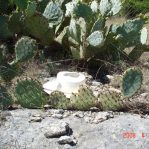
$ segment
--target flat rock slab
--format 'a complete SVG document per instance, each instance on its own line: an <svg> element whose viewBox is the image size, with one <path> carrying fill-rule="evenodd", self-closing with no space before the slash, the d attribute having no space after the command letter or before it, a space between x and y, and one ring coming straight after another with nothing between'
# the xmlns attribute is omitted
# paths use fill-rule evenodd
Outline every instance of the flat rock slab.
<svg viewBox="0 0 149 149"><path fill-rule="evenodd" d="M93 123L88 123L82 118L77 117L72 114L66 118L60 119L55 118L46 116L46 112L38 110L19 109L21 110L15 110L6 115L6 119L0 126L0 149L14 149L18 148L23 149L62 149L66 148L79 149L134 149L148 149L149 145L149 116L146 118L141 118L140 115L124 113L125 114L116 115L112 118L104 121L97 124ZM66 145L62 145L58 143L59 138L46 138L44 134L45 134L45 128L49 128L49 132L56 123L56 127L60 126L67 123L72 131L70 135L77 139L77 144L73 146ZM41 115L43 118L41 122L28 122L33 115Z"/></svg>

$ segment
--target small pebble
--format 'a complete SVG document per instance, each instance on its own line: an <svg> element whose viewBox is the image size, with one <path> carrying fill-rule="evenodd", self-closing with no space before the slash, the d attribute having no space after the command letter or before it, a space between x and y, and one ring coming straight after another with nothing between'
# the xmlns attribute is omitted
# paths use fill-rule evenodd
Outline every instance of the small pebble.
<svg viewBox="0 0 149 149"><path fill-rule="evenodd" d="M61 136L58 141L59 144L67 144L76 145L77 143L76 139L72 138L74 137L66 136Z"/></svg>
<svg viewBox="0 0 149 149"><path fill-rule="evenodd" d="M28 121L31 122L41 122L42 120L42 118L40 117L30 117L32 118Z"/></svg>
<svg viewBox="0 0 149 149"><path fill-rule="evenodd" d="M55 118L59 119L63 119L63 115L61 114L53 114L52 117Z"/></svg>
<svg viewBox="0 0 149 149"><path fill-rule="evenodd" d="M77 112L73 114L75 117L82 118L84 117L84 113L82 112Z"/></svg>

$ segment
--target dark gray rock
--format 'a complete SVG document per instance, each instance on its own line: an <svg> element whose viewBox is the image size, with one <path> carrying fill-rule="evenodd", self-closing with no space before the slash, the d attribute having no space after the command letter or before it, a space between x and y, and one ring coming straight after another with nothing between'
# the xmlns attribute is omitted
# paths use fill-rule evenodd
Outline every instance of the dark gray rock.
<svg viewBox="0 0 149 149"><path fill-rule="evenodd" d="M46 138L54 138L62 136L68 134L70 128L69 127L68 123L62 122L64 123L56 124L58 123L52 124L44 129L46 129L46 132L44 134Z"/></svg>
<svg viewBox="0 0 149 149"><path fill-rule="evenodd" d="M77 140L74 138L70 136L61 136L58 141L59 144L67 144L76 145L77 144Z"/></svg>

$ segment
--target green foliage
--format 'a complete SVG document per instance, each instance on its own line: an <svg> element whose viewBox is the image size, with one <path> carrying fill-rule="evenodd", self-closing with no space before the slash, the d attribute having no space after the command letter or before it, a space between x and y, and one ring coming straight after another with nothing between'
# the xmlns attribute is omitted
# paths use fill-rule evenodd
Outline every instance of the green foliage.
<svg viewBox="0 0 149 149"><path fill-rule="evenodd" d="M70 104L70 99L66 98L66 97L63 92L57 91L53 92L50 94L49 100L49 103L52 107L60 109L69 109L70 107L69 108Z"/></svg>
<svg viewBox="0 0 149 149"><path fill-rule="evenodd" d="M99 94L99 97L98 98L101 105L100 105L102 110L106 111L109 110L115 111L120 110L123 108L123 100L121 95L122 94L115 91L104 91L103 93Z"/></svg>
<svg viewBox="0 0 149 149"><path fill-rule="evenodd" d="M27 6L26 13L27 16L31 16L35 14L37 6L36 2L34 1L31 2L29 1Z"/></svg>
<svg viewBox="0 0 149 149"><path fill-rule="evenodd" d="M125 0L124 3L123 8L123 12L129 17L133 17L140 13L145 13L149 12L149 1L147 0Z"/></svg>
<svg viewBox="0 0 149 149"><path fill-rule="evenodd" d="M21 105L22 107L29 108L42 108L47 102L47 97L43 91L41 84L38 81L30 79L26 79L26 80L19 81L17 84L16 89L15 87L15 92L17 100L17 103Z"/></svg>
<svg viewBox="0 0 149 149"><path fill-rule="evenodd" d="M52 29L50 28L49 27L48 20L46 18L39 14L34 14L34 15L29 17L29 16L25 18L24 25L24 30L26 34L27 32L27 34L32 36L40 41L40 43L44 45L48 45L53 41L54 37L54 33Z"/></svg>
<svg viewBox="0 0 149 149"><path fill-rule="evenodd" d="M25 61L32 58L35 54L37 51L37 45L35 40L30 38L31 37L21 37L17 42L15 46L16 61L18 62L23 61Z"/></svg>
<svg viewBox="0 0 149 149"><path fill-rule="evenodd" d="M5 82L9 82L15 77L19 74L19 69L17 65L18 64L9 64L5 62L4 62L0 64L0 81L1 79L5 81Z"/></svg>
<svg viewBox="0 0 149 149"><path fill-rule="evenodd" d="M69 26L67 30L70 47L73 57L78 59L82 58L86 59L92 57L104 59L110 58L107 60L116 61L128 57L132 60L124 51L126 48L138 45L142 45L142 51L144 51L146 43L147 37L147 30L143 28L143 27L146 22L146 18L141 16L135 19L129 20L121 24L112 24L110 27L106 26L107 16L109 17L116 14L121 11L122 5L121 1L111 0L101 0L100 3L96 1L92 2L90 6L86 3L74 1L66 4L66 15L71 16L71 20ZM140 52L140 56L144 52ZM85 11L88 9L88 12ZM138 53L138 51L135 52Z"/></svg>
<svg viewBox="0 0 149 149"><path fill-rule="evenodd" d="M0 15L0 39L6 39L12 37L12 34L8 28L8 16L4 16Z"/></svg>
<svg viewBox="0 0 149 149"><path fill-rule="evenodd" d="M5 13L7 10L9 6L9 0L0 0L0 13Z"/></svg>
<svg viewBox="0 0 149 149"><path fill-rule="evenodd" d="M5 110L6 109L13 104L13 99L12 98L7 91L6 88L0 85L0 110Z"/></svg>
<svg viewBox="0 0 149 149"><path fill-rule="evenodd" d="M63 11L61 9L55 2L51 1L52 2L49 2L45 9L44 13L43 14L44 17L48 19L50 27L51 26L52 26L60 24L63 18Z"/></svg>
<svg viewBox="0 0 149 149"><path fill-rule="evenodd" d="M94 47L99 47L99 48L103 46L104 42L104 36L102 32L103 31L96 31L92 33L87 39L87 40L89 44L90 45Z"/></svg>
<svg viewBox="0 0 149 149"><path fill-rule="evenodd" d="M9 30L14 34L17 33L18 35L21 31L22 32L23 21L22 18L22 13L20 12L13 12L10 16L9 18L8 25Z"/></svg>
<svg viewBox="0 0 149 149"><path fill-rule="evenodd" d="M126 21L123 25L119 26L117 26L117 29L113 32L116 36L116 39L122 47L123 44L124 47L128 47L132 46L141 42L140 39L141 36L140 35L141 30L143 27L145 23L145 20L141 19L142 18L139 18L135 19ZM111 26L114 27L116 26Z"/></svg>
<svg viewBox="0 0 149 149"><path fill-rule="evenodd" d="M125 71L122 79L122 92L125 98L126 97L130 97L135 94L138 90L139 89L140 89L142 82L143 77L142 74L141 70L137 68L129 68L129 69Z"/></svg>
<svg viewBox="0 0 149 149"><path fill-rule="evenodd" d="M49 2L49 0L38 0L37 7L37 11L43 13L46 7Z"/></svg>
<svg viewBox="0 0 149 149"><path fill-rule="evenodd" d="M17 7L21 10L25 10L27 7L28 0L13 0L14 4L16 4Z"/></svg>
<svg viewBox="0 0 149 149"><path fill-rule="evenodd" d="M101 0L100 3L100 11L103 16L116 15L118 12L119 14L119 12L121 9L121 0Z"/></svg>
<svg viewBox="0 0 149 149"><path fill-rule="evenodd" d="M81 110L85 111L83 110L88 110L92 107L96 107L98 104L97 105L97 100L95 96L93 94L92 90L87 87L81 87L78 92L78 93L72 95L72 97L70 97L70 99L72 103L72 107L77 110Z"/></svg>

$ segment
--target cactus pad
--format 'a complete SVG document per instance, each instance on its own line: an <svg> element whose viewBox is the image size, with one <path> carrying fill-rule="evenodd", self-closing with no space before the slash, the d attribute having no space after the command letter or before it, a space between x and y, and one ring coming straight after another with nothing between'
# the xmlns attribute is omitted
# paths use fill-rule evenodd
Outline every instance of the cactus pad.
<svg viewBox="0 0 149 149"><path fill-rule="evenodd" d="M52 107L60 109L69 109L70 101L71 100L65 97L67 96L63 95L65 94L59 91L55 91L51 93L49 99L49 103Z"/></svg>
<svg viewBox="0 0 149 149"><path fill-rule="evenodd" d="M30 38L31 37L26 37L26 36L18 40L15 46L16 60L17 61L22 61L27 60L33 57L37 49L36 41Z"/></svg>
<svg viewBox="0 0 149 149"><path fill-rule="evenodd" d="M101 105L101 109L104 110L110 110L115 111L123 109L121 108L123 107L121 94L115 91L111 91L109 90L110 91L105 91L105 92L100 94L98 98L99 101Z"/></svg>
<svg viewBox="0 0 149 149"><path fill-rule="evenodd" d="M35 14L37 6L36 2L32 1L34 2L31 2L29 1L27 6L26 13L27 16L33 16Z"/></svg>
<svg viewBox="0 0 149 149"><path fill-rule="evenodd" d="M14 33L20 33L22 30L23 20L22 19L23 17L21 16L23 16L21 12L16 12L12 13L12 14L9 19L8 26L11 32Z"/></svg>
<svg viewBox="0 0 149 149"><path fill-rule="evenodd" d="M134 95L138 90L139 89L140 89L143 79L142 73L140 69L136 68L129 68L131 69L127 69L124 73L122 80L122 92L125 98L126 97L130 97Z"/></svg>
<svg viewBox="0 0 149 149"><path fill-rule="evenodd" d="M49 26L48 20L43 16L39 14L34 14L33 16L27 17L25 18L24 27L24 32L28 34L29 35L30 35L37 39L42 43L40 44L46 45L48 45L52 42L54 38L54 33L53 28L52 30Z"/></svg>
<svg viewBox="0 0 149 149"><path fill-rule="evenodd" d="M97 105L97 100L95 96L93 94L92 90L87 87L83 87L83 86L79 89L78 93L72 95L70 98L72 105L73 108L79 110L84 110L82 111L87 110L88 110L92 107L98 106Z"/></svg>
<svg viewBox="0 0 149 149"><path fill-rule="evenodd" d="M17 7L21 10L25 10L27 8L27 4L28 0L13 0Z"/></svg>
<svg viewBox="0 0 149 149"><path fill-rule="evenodd" d="M6 109L13 104L13 99L12 98L8 93L5 87L1 86L0 87L0 110L2 110Z"/></svg>
<svg viewBox="0 0 149 149"><path fill-rule="evenodd" d="M50 2L49 2L45 9L45 10L43 14L44 17L48 19L50 26L56 25L60 24L63 18L63 12L59 6L55 3L52 1Z"/></svg>
<svg viewBox="0 0 149 149"><path fill-rule="evenodd" d="M2 39L6 39L11 37L12 35L12 34L8 28L8 19L10 19L6 16L4 16L0 15L0 38Z"/></svg>
<svg viewBox="0 0 149 149"><path fill-rule="evenodd" d="M19 81L17 84L15 90L16 97L17 99L17 103L21 105L22 107L29 108L42 108L47 102L47 97L43 91L42 86L38 81L30 79L25 79L27 80Z"/></svg>
<svg viewBox="0 0 149 149"><path fill-rule="evenodd" d="M99 6L101 14L104 16L112 15L116 15L118 12L119 14L119 12L121 9L121 1L119 0L101 0L100 3L100 8Z"/></svg>
<svg viewBox="0 0 149 149"><path fill-rule="evenodd" d="M10 82L14 77L18 75L19 71L20 70L16 67L18 66L14 64L12 65L8 64L4 62L0 65L0 79L4 80L6 82Z"/></svg>
<svg viewBox="0 0 149 149"><path fill-rule="evenodd" d="M103 46L104 44L104 36L102 31L96 31L92 33L87 39L87 40L91 46L95 47L99 47L99 48Z"/></svg>

